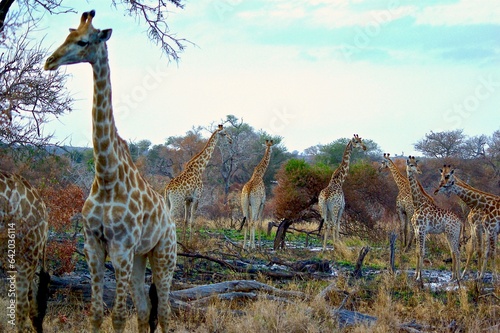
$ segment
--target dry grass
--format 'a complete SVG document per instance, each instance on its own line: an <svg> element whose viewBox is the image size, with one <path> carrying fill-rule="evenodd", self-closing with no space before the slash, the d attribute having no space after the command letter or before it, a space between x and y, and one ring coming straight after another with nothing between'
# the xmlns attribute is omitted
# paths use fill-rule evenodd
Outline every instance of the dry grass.
<svg viewBox="0 0 500 333"><path fill-rule="evenodd" d="M479 293L474 281L463 281L461 289L454 291L432 291L428 289L419 289L412 277L405 274L392 275L388 273L388 243L376 244L354 237L342 237L342 241L335 245L335 250L322 253L312 252L302 249L293 249L275 253L251 253L241 252L239 255L265 259L272 255L288 261L318 258L329 261L333 265L342 265L347 272L356 261L361 247L367 245L372 247L365 260L365 266L380 270L380 273L355 280L342 271L337 277L326 280L316 279L271 282L260 276L258 280L282 289L304 292L308 297L304 300L277 301L269 299L262 295L255 301L226 302L214 299L203 314L194 312L185 312L170 315L170 332L222 332L226 333L261 332L291 333L298 332L403 332L401 325L414 321L421 325L421 331L450 332L496 332L500 330L500 284L488 285ZM70 304L50 304L44 328L47 333L64 332L88 332L90 326L88 320L88 305L75 300ZM220 233L221 222L216 223L218 230L199 231L200 227L206 228L209 224L197 221L190 248L201 253L213 253L227 250L221 244L224 238ZM431 236L427 242L426 269L450 270L451 264L443 261L450 257L447 243L443 236ZM345 300L345 294L349 295L343 309L369 314L378 318L375 324L368 326L361 325L340 330L331 312ZM397 265L402 270L415 268L414 248L408 254L398 255ZM314 297L332 282L336 287L325 300ZM135 315L131 312L127 325L127 332L137 332ZM6 311L0 311L0 332L6 331ZM109 314L105 320L102 332L113 332ZM0 309L5 309L7 300L0 299ZM300 225L301 229L314 228L313 225ZM235 274L227 279L239 278Z"/></svg>

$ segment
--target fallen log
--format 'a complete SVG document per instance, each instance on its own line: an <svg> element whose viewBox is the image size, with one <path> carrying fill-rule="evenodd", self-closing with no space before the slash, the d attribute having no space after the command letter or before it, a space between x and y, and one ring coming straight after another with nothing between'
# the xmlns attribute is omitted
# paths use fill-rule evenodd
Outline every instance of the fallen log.
<svg viewBox="0 0 500 333"><path fill-rule="evenodd" d="M191 288L171 291L170 296L171 307L173 311L190 311L194 309L199 310L209 302L212 297L216 297L220 300L233 301L254 300L258 297L259 293L271 296L270 299L285 301L291 298L307 299L303 292L282 290L254 280L234 280L213 284L196 286ZM62 277L53 276L49 287L51 298L50 302L56 302L60 303L70 299L85 303L89 303L91 299L91 288L90 281L88 276L81 276L74 275L70 276ZM107 308L111 309L114 303L116 284L115 279L106 279L104 285L103 300ZM129 295L127 303L129 307L133 306L131 297ZM145 284L146 291L149 291L149 285Z"/></svg>

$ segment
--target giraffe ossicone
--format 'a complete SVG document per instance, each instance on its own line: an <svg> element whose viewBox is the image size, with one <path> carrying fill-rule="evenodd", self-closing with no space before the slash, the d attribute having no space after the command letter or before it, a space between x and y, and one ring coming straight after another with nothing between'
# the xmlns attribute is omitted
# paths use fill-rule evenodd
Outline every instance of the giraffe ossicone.
<svg viewBox="0 0 500 333"><path fill-rule="evenodd" d="M127 313L127 293L131 291L137 314L139 332L146 332L155 328L155 318L150 318L151 310L151 303L146 296L144 280L147 261L150 262L153 278L152 290L156 290L158 302L158 321L164 333L168 332L169 294L176 263L176 230L163 197L152 188L140 174L131 157L127 142L119 137L115 124L112 107L110 73L106 41L111 37L111 29L100 30L93 27L92 22L96 11L82 13L78 29L72 29L64 42L45 62L45 70L54 70L63 65L82 63L90 63L93 71L94 91L92 113L92 135L95 165L95 176L89 196L85 202L82 210L85 239L84 251L90 271L92 292L91 301L91 324L93 332L99 332L104 316L103 299L105 259L109 256L115 269L116 285L115 303L112 314L113 329L117 332L124 332Z"/></svg>

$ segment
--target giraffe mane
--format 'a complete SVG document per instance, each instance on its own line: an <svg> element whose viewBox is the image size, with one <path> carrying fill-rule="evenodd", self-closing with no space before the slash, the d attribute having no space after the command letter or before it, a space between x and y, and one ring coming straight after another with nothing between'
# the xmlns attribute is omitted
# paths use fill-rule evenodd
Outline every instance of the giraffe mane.
<svg viewBox="0 0 500 333"><path fill-rule="evenodd" d="M186 164L185 168L187 168L196 160L202 155L208 146L217 134L223 129L222 125L219 125L218 130L214 131L210 137L206 142L202 150L201 150L189 160Z"/></svg>

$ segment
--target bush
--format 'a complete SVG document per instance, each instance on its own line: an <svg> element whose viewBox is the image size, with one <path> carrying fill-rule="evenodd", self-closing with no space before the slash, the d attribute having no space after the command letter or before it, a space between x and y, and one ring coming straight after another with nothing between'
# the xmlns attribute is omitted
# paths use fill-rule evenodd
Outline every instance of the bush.
<svg viewBox="0 0 500 333"><path fill-rule="evenodd" d="M284 218L296 220L302 219L319 218L318 213L311 210L312 205L318 201L319 192L328 184L328 180L331 175L331 170L323 164L312 166L303 160L295 159L291 159L281 167L277 174L277 178L278 184L274 190L275 204L275 216L279 219Z"/></svg>

